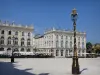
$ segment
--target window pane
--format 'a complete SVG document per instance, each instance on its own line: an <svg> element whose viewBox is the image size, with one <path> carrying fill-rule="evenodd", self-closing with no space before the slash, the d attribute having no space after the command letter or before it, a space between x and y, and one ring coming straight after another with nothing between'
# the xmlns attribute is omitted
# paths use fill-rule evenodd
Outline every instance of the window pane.
<svg viewBox="0 0 100 75"><path fill-rule="evenodd" d="M9 30L8 35L11 35L11 31L10 32Z"/></svg>
<svg viewBox="0 0 100 75"><path fill-rule="evenodd" d="M30 52L30 49L27 49L27 52Z"/></svg>
<svg viewBox="0 0 100 75"><path fill-rule="evenodd" d="M21 51L24 51L24 48L22 48Z"/></svg>
<svg viewBox="0 0 100 75"><path fill-rule="evenodd" d="M1 34L4 34L4 30L3 31L2 29Z"/></svg>
<svg viewBox="0 0 100 75"><path fill-rule="evenodd" d="M22 36L24 36L24 32L22 32Z"/></svg>
<svg viewBox="0 0 100 75"><path fill-rule="evenodd" d="M16 30L15 35L18 35L18 32Z"/></svg>

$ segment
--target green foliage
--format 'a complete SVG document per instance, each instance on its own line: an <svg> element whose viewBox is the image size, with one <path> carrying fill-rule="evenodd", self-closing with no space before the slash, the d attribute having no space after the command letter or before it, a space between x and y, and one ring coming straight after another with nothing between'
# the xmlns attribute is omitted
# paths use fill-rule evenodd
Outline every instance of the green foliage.
<svg viewBox="0 0 100 75"><path fill-rule="evenodd" d="M86 45L86 49L87 53L91 53L92 51L92 43L91 42L87 42Z"/></svg>
<svg viewBox="0 0 100 75"><path fill-rule="evenodd" d="M97 42L94 46L94 48L95 52L100 54L100 44L98 43Z"/></svg>

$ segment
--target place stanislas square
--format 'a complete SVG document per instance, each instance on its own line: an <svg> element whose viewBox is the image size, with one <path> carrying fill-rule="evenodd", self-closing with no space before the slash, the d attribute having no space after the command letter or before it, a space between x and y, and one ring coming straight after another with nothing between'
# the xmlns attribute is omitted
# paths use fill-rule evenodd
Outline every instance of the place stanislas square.
<svg viewBox="0 0 100 75"><path fill-rule="evenodd" d="M76 23L78 14L77 13L76 9L73 9L71 14L71 18L73 23L73 28L74 44L74 49L72 58L14 58L14 51L12 51L12 55L11 58L1 58L0 61L0 75L99 75L100 73L100 60L99 56L98 58L79 58L78 56L76 42Z"/></svg>
<svg viewBox="0 0 100 75"><path fill-rule="evenodd" d="M10 60L11 59L6 58L2 59L4 58L0 59L0 75L73 75L72 72L72 59L70 58L15 58L15 63L11 63ZM100 75L100 58L79 58L80 70L81 74L79 75ZM78 75L77 73L76 75Z"/></svg>

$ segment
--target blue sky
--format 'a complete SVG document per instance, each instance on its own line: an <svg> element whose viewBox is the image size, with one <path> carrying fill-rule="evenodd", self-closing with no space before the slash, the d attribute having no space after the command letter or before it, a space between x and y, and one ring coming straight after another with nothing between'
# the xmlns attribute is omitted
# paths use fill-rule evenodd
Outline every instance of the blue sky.
<svg viewBox="0 0 100 75"><path fill-rule="evenodd" d="M93 43L100 43L100 18L100 0L0 0L0 19L3 21L7 20L11 22L14 21L15 21L16 24L20 24L27 25L34 24L35 33L43 33L45 29L48 29L53 27L61 29L67 29L72 30L73 28L72 22L71 19L70 14L73 8L76 8L78 13L77 28L78 31L82 31L87 33L87 41L89 41Z"/></svg>

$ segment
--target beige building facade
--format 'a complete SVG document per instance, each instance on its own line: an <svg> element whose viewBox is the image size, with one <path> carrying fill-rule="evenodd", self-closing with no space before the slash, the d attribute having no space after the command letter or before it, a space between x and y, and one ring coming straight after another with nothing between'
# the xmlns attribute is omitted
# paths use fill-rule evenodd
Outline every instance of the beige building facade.
<svg viewBox="0 0 100 75"><path fill-rule="evenodd" d="M73 52L74 48L73 50L74 46L74 42L73 31L68 31L70 30L66 31L68 30L58 30L54 28L50 30L49 30L44 33L44 35L40 36L42 35L38 35L34 38L35 40L35 48L37 49L36 54L42 54L40 53L48 55L52 55L56 57L68 57L73 56ZM85 55L86 51L86 33L84 32L77 32L76 40L77 42L77 48L78 56L83 56L83 57L87 55Z"/></svg>
<svg viewBox="0 0 100 75"><path fill-rule="evenodd" d="M14 22L12 23L10 23L7 21L4 22L0 21L0 54L9 55L11 55L12 51L14 51L14 53L18 53L22 55L33 55L33 40L32 42L33 38L32 39L33 36L33 26L23 26L19 24L15 24Z"/></svg>

